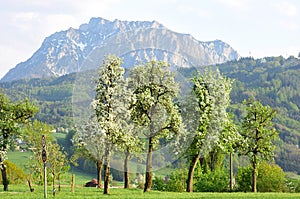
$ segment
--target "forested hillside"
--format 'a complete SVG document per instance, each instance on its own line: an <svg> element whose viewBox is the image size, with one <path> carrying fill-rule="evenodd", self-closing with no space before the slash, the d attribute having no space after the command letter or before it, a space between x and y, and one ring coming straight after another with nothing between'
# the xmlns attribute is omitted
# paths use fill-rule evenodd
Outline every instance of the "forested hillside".
<svg viewBox="0 0 300 199"><path fill-rule="evenodd" d="M287 133L291 136L300 137L300 114L299 110L300 106L300 59L292 57L285 59L282 57L270 57L261 59L243 58L238 61L228 62L218 66L222 73L235 80L234 88L231 94L232 104L240 104L245 99L249 97L254 97L259 100L265 105L269 105L277 111L277 118L275 122L277 124L277 128L282 132ZM299 145L299 140L293 140L291 144ZM237 116L240 113L235 112Z"/></svg>
<svg viewBox="0 0 300 199"><path fill-rule="evenodd" d="M278 147L275 159L277 164L278 164L286 171L296 171L300 174L300 152L299 148L300 142L300 70L300 58L290 57L286 59L282 57L268 57L263 59L243 58L238 61L233 61L222 64L218 66L222 73L235 80L234 87L231 95L232 105L232 109L238 119L241 114L240 103L249 97L254 97L259 100L265 105L270 105L277 113L274 123L280 134L281 141L277 142Z"/></svg>
<svg viewBox="0 0 300 199"><path fill-rule="evenodd" d="M239 59L241 60L228 62L217 66L224 75L235 80L231 94L231 110L235 113L237 123L242 115L241 102L250 97L254 97L259 100L265 105L270 105L277 113L274 123L280 134L281 140L277 142L278 147L276 161L285 171L295 171L300 173L300 152L299 148L300 142L300 67L300 59L294 57L290 57L286 59L282 57L268 57L263 59L243 58ZM65 129L71 128L73 124L72 115L72 94L74 82L76 81L76 75L74 73L57 78L41 79L19 80L17 81L0 83L0 88L13 100L28 98L35 104L39 106L40 110L35 117L40 120L54 125L56 128ZM187 77L193 76L194 69L179 69L180 73Z"/></svg>
<svg viewBox="0 0 300 199"><path fill-rule="evenodd" d="M38 79L21 80L10 82L5 82L0 84L0 88L2 88L4 93L6 93L12 101L28 98L31 102L39 107L39 112L35 115L35 119L37 119L53 125L57 128L61 127L65 129L69 128L73 125L72 122L72 105L71 107L73 86L76 78L76 73L71 74L56 78Z"/></svg>

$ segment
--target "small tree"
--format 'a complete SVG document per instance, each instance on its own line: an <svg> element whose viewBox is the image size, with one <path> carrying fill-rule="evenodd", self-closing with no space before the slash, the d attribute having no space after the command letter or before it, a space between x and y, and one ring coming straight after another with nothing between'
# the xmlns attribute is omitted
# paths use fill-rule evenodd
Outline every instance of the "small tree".
<svg viewBox="0 0 300 199"><path fill-rule="evenodd" d="M247 106L247 114L244 119L242 125L243 130L242 130L241 134L245 143L242 149L241 154L246 155L250 158L250 161L252 165L252 191L255 192L257 191L256 185L257 171L257 167L260 160L269 160L273 158L274 154L275 145L273 143L274 140L278 138L278 133L273 126L272 120L275 115L275 111L268 106L264 106L258 101L256 101L249 99L243 103Z"/></svg>
<svg viewBox="0 0 300 199"><path fill-rule="evenodd" d="M178 109L173 100L176 96L178 92L178 86L174 80L174 74L168 70L168 65L162 62L157 62L153 61L143 65L135 67L130 71L130 83L132 88L134 88L135 99L132 104L131 109L131 118L140 126L146 128L143 132L148 140L148 150L146 164L146 176L144 188L144 192L149 192L152 185L152 166L154 146L158 144L160 138L171 138L179 134L181 125L181 118Z"/></svg>
<svg viewBox="0 0 300 199"><path fill-rule="evenodd" d="M27 144L28 150L32 151L33 155L29 157L29 160L27 164L26 163L27 170L31 171L30 172L30 181L33 177L34 181L35 179L40 185L43 181L43 166L44 164L41 157L42 157L42 148L41 141L42 135L45 135L47 139L47 145L53 141L54 140L50 133L52 129L49 125L38 121L39 120L35 120L31 125L27 125L25 129L24 127L23 134L23 138L24 140Z"/></svg>
<svg viewBox="0 0 300 199"><path fill-rule="evenodd" d="M229 153L229 157L230 177L230 191L234 190L233 189L233 156L232 158L234 151L235 151L240 147L240 143L242 143L242 138L237 129L237 128L233 122L233 120L229 119L231 120L228 120L224 127L224 129L219 138L219 146L225 153Z"/></svg>
<svg viewBox="0 0 300 199"><path fill-rule="evenodd" d="M124 163L124 188L130 188L129 170L129 166L128 164L130 159L138 152L142 151L143 147L144 149L143 142L139 139L138 134L139 132L133 129L134 128L129 128L125 137L124 141L122 145L122 149L123 149L125 154ZM128 126L134 127L133 125L134 124Z"/></svg>
<svg viewBox="0 0 300 199"><path fill-rule="evenodd" d="M56 180L58 180L59 186L58 192L59 191L61 190L61 178L62 174L66 173L69 171L70 165L69 167L69 162L65 153L61 151L64 150L56 143L47 143L47 151L48 155L47 157L47 161L50 165L50 170L52 174L53 195L55 196L56 192Z"/></svg>
<svg viewBox="0 0 300 199"><path fill-rule="evenodd" d="M83 156L88 158L89 159L90 159L96 163L97 172L98 188L102 188L102 171L105 149L105 135L101 129L95 117L93 117L85 123L78 127L77 132L74 137L73 141L76 147L77 147L75 152L71 159L74 164L77 164L76 161L79 158Z"/></svg>
<svg viewBox="0 0 300 199"><path fill-rule="evenodd" d="M7 151L10 145L14 144L14 139L20 135L21 124L26 123L37 111L37 107L32 105L26 100L23 102L18 102L14 103L9 101L9 99L0 92L0 167L3 181L4 191L8 191L8 180L6 172L6 167L4 162L7 158Z"/></svg>
<svg viewBox="0 0 300 199"><path fill-rule="evenodd" d="M62 174L68 172L69 168L69 162L66 155L63 150L55 141L51 134L51 127L47 124L35 120L32 125L29 125L25 128L23 136L24 139L27 143L29 148L34 153L27 165L28 170L30 171L32 175L36 176L37 179L41 184L43 175L43 166L44 164L42 160L42 150L41 139L42 135L45 135L47 139L47 162L49 165L52 176L53 190L55 190L56 178L59 183L59 192L60 190L60 182Z"/></svg>

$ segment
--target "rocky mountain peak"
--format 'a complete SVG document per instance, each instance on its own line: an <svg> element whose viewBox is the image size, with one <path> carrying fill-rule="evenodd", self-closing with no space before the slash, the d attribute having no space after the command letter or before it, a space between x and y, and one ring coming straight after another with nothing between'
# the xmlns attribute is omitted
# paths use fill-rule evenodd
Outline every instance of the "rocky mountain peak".
<svg viewBox="0 0 300 199"><path fill-rule="evenodd" d="M41 46L27 61L19 63L16 67L10 70L0 81L9 81L26 78L36 78L58 76L98 67L102 62L104 56L110 54L115 54L123 58L124 62L124 67L131 67L142 62L153 60L160 60L169 62L173 67L199 67L212 64L220 63L239 58L238 54L232 47L220 40L206 42L198 41L190 35L173 32L165 27L157 21L122 21L117 19L112 21L98 17L100 18L91 18L88 23L80 25L78 29L72 28L52 34L44 40Z"/></svg>

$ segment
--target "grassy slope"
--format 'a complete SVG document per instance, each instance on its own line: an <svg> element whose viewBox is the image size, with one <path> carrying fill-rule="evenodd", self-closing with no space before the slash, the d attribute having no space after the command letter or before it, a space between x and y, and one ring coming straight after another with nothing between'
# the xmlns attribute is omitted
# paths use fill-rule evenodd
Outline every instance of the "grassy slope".
<svg viewBox="0 0 300 199"><path fill-rule="evenodd" d="M29 156L31 155L31 152L25 152L16 151L12 152L8 152L8 160L12 162L22 169L24 169L26 164L27 164Z"/></svg>
<svg viewBox="0 0 300 199"><path fill-rule="evenodd" d="M13 152L8 152L8 159L22 169L26 170L25 169L25 164L27 163L28 159L28 157L32 154L29 152L25 152L15 151ZM82 185L89 181L93 178L95 178L95 176L93 176L90 174L85 173L79 170L74 169L76 170L73 171L75 175L75 183L79 185ZM72 170L70 170L69 173L69 179L66 179L66 181L71 181L71 174ZM68 178L67 176L66 178Z"/></svg>

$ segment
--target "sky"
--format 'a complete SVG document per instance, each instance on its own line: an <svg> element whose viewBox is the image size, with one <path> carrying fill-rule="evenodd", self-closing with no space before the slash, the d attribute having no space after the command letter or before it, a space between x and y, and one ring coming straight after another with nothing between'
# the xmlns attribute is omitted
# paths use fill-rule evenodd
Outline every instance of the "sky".
<svg viewBox="0 0 300 199"><path fill-rule="evenodd" d="M2 78L8 71L19 63L27 60L37 51L45 38L56 32L69 29L69 27L78 28L80 24L88 23L91 17L101 17L112 21L116 19L130 21L157 21L171 30L176 32L190 34L196 39L202 41L210 41L219 39L227 43L235 49L242 57L248 57L261 58L267 56L277 56L281 55L287 57L291 55L298 56L300 49L300 0L83 0L0 0L1 4L0 11L0 78Z"/></svg>

